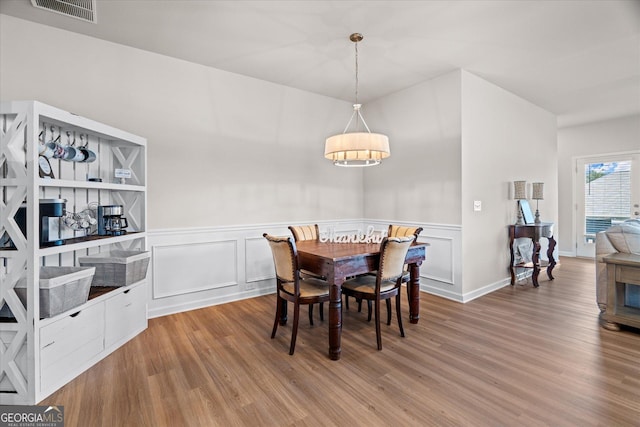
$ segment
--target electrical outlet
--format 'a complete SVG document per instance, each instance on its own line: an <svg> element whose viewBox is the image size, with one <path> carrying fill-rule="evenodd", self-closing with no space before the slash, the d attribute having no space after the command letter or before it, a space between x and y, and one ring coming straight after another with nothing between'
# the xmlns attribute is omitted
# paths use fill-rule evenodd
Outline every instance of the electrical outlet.
<svg viewBox="0 0 640 427"><path fill-rule="evenodd" d="M481 211L482 209L482 202L480 201L474 201L473 207L474 211Z"/></svg>

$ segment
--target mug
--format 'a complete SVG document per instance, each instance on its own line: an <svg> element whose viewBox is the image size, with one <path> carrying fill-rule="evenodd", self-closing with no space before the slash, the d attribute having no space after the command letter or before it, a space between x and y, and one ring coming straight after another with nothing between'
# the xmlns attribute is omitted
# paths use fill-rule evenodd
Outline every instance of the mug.
<svg viewBox="0 0 640 427"><path fill-rule="evenodd" d="M83 154L84 156L84 160L82 160L83 162L90 163L96 160L97 156L96 155L93 151L86 148L80 148L80 150Z"/></svg>
<svg viewBox="0 0 640 427"><path fill-rule="evenodd" d="M73 161L77 154L78 150L71 146L66 146L64 147L63 148L63 152L62 159L64 160Z"/></svg>
<svg viewBox="0 0 640 427"><path fill-rule="evenodd" d="M86 160L87 156L86 152L84 152L82 148L75 148L75 155L73 158L67 159L76 162L83 162Z"/></svg>
<svg viewBox="0 0 640 427"><path fill-rule="evenodd" d="M44 156L49 158L53 157L54 158L63 158L65 151L65 147L55 141L51 141L46 144L46 148L43 153Z"/></svg>

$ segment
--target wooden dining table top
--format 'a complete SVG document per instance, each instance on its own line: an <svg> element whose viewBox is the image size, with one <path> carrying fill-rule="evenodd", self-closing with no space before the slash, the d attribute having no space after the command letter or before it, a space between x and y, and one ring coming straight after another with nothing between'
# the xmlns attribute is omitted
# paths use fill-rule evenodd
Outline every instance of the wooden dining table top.
<svg viewBox="0 0 640 427"><path fill-rule="evenodd" d="M323 242L316 240L298 241L296 245L298 252L303 252L312 254L324 258L330 259L334 261L348 259L358 255L367 256L379 255L380 251L380 243L349 243ZM414 242L411 247L426 247L429 243L422 243Z"/></svg>

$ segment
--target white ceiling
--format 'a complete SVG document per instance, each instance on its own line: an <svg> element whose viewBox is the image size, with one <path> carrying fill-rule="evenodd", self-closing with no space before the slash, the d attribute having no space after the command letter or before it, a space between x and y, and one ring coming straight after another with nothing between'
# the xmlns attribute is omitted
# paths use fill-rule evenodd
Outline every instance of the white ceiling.
<svg viewBox="0 0 640 427"><path fill-rule="evenodd" d="M33 7L29 0L0 0L0 13L225 70L353 102L355 82L354 44L347 37L354 32L361 32L365 38L359 45L359 98L363 103L456 69L462 68L512 92L556 114L560 127L640 113L640 0L564 1L515 0L485 1L206 1L97 0L97 25Z"/></svg>

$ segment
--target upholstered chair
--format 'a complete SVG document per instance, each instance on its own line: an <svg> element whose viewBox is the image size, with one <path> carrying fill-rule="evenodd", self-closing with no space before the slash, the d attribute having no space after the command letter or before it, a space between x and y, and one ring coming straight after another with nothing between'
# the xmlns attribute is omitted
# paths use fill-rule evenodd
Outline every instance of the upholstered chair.
<svg viewBox="0 0 640 427"><path fill-rule="evenodd" d="M601 313L605 312L607 305L607 278L606 263L602 260L606 256L615 253L630 253L640 255L640 219L630 219L609 228L596 234L596 300ZM640 295L634 294L638 292L637 287L631 287L628 292L634 295L627 295L628 299L637 300ZM617 329L617 325L611 325L606 322L602 321L603 327L610 329Z"/></svg>
<svg viewBox="0 0 640 427"><path fill-rule="evenodd" d="M294 303L294 316L289 354L294 355L299 318L300 305L307 305L329 301L329 289L324 281L310 277L301 277L298 267L296 244L290 237L279 237L271 236L265 233L263 237L267 240L272 252L275 266L277 288L276 297L276 313L271 338L275 337L279 322L287 301Z"/></svg>
<svg viewBox="0 0 640 427"><path fill-rule="evenodd" d="M399 225L389 224L388 230L387 237L405 237L414 236L414 241L424 228L421 227L403 226ZM371 321L371 300L367 301L368 307L368 320ZM391 308L391 304L390 300L387 300L387 306L388 316L390 316ZM403 283L408 283L409 279L408 272L403 278ZM407 296L409 302L410 300L410 289L407 285ZM358 301L358 311L361 312L361 301ZM367 273L373 275L378 274L375 272ZM346 305L348 310L348 298Z"/></svg>
<svg viewBox="0 0 640 427"><path fill-rule="evenodd" d="M388 230L388 237L403 237L414 236L416 239L423 229L422 227L412 227L396 225L390 224Z"/></svg>
<svg viewBox="0 0 640 427"><path fill-rule="evenodd" d="M344 282L342 286L342 294L374 302L374 306L377 346L378 350L382 349L380 321L380 307L382 299L388 301L395 296L397 318L401 337L405 336L401 318L401 302L400 297L402 281L406 273L404 269L404 262L408 251L416 236L411 235L410 237L385 237L381 244L379 267L376 275L361 275ZM387 325L391 325L391 314L389 310L387 318Z"/></svg>
<svg viewBox="0 0 640 427"><path fill-rule="evenodd" d="M319 240L319 228L317 224L312 225L292 226L288 227L292 234L295 240L295 242L311 240ZM326 280L326 278L309 271L302 269L300 270L302 277L311 277L319 279ZM308 311L309 321L312 326L313 324L313 304L309 304ZM324 304L320 302L319 315L322 322L324 319L323 315L324 313Z"/></svg>

